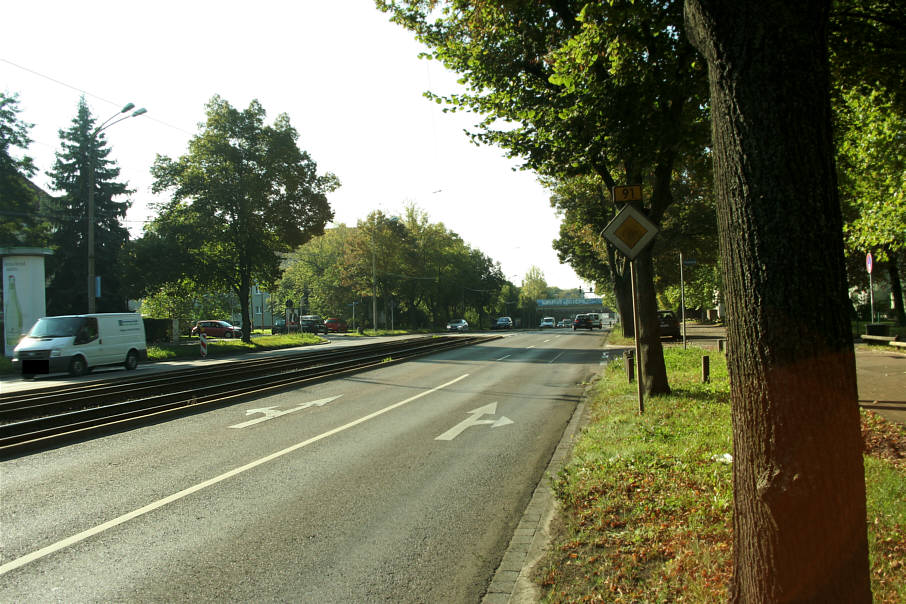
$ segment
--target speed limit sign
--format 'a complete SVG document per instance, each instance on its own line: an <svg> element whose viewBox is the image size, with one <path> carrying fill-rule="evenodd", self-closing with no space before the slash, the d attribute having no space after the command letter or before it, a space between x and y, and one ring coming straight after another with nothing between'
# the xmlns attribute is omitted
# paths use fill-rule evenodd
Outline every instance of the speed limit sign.
<svg viewBox="0 0 906 604"><path fill-rule="evenodd" d="M873 260L871 252L866 255L866 265L867 271L870 275L872 272L873 264Z"/></svg>

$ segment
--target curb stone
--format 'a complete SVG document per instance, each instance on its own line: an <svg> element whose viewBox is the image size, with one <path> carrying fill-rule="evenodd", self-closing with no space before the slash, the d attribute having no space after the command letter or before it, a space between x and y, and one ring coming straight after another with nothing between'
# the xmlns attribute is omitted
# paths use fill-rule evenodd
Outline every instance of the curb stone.
<svg viewBox="0 0 906 604"><path fill-rule="evenodd" d="M534 569L548 551L551 538L551 525L558 508L552 492L553 481L569 459L576 435L588 421L585 402L588 390L596 380L593 378L586 387L581 400L577 406L563 434L541 479L538 483L489 586L481 604L533 604L540 601L540 590L530 577Z"/></svg>

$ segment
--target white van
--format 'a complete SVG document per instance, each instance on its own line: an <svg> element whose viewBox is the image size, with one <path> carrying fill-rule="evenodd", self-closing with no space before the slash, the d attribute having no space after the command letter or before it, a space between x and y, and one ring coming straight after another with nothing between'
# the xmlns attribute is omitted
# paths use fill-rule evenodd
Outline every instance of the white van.
<svg viewBox="0 0 906 604"><path fill-rule="evenodd" d="M144 326L141 316L136 313L103 313L95 314L41 317L14 349L12 362L14 369L19 370L25 379L38 374L66 372L74 376L82 375L95 366L121 364L128 370L135 369L140 361L148 360Z"/></svg>
<svg viewBox="0 0 906 604"><path fill-rule="evenodd" d="M601 329L603 328L602 315L601 313L586 313L590 321L590 328L596 328Z"/></svg>

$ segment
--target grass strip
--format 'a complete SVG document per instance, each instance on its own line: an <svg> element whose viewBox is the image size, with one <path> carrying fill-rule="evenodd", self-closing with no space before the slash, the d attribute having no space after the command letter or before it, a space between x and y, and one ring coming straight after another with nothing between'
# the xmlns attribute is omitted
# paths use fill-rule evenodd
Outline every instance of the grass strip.
<svg viewBox="0 0 906 604"><path fill-rule="evenodd" d="M638 416L635 384L628 384L621 363L612 363L603 371L588 400L589 421L574 446L572 459L555 480L555 494L560 504L559 522L547 559L535 569L545 602L725 602L732 569L732 451L728 376L724 355L699 349L666 348L665 356L673 394L647 400L645 415ZM866 437L866 470L869 537L873 594L875 602L905 602L906 596L906 447L898 448L899 438L906 444L906 429L871 413L863 413L863 433ZM700 383L701 356L710 355L711 383Z"/></svg>

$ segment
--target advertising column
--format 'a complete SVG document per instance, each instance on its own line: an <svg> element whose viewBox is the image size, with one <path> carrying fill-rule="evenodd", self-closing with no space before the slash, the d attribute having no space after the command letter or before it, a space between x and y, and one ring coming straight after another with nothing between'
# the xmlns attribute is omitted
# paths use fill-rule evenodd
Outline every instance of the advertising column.
<svg viewBox="0 0 906 604"><path fill-rule="evenodd" d="M40 251L34 255L28 254L18 255L18 250L7 249L3 257L2 281L3 285L3 343L5 356L10 357L21 336L28 331L38 318L45 316L46 303L45 296L45 284L44 255Z"/></svg>

